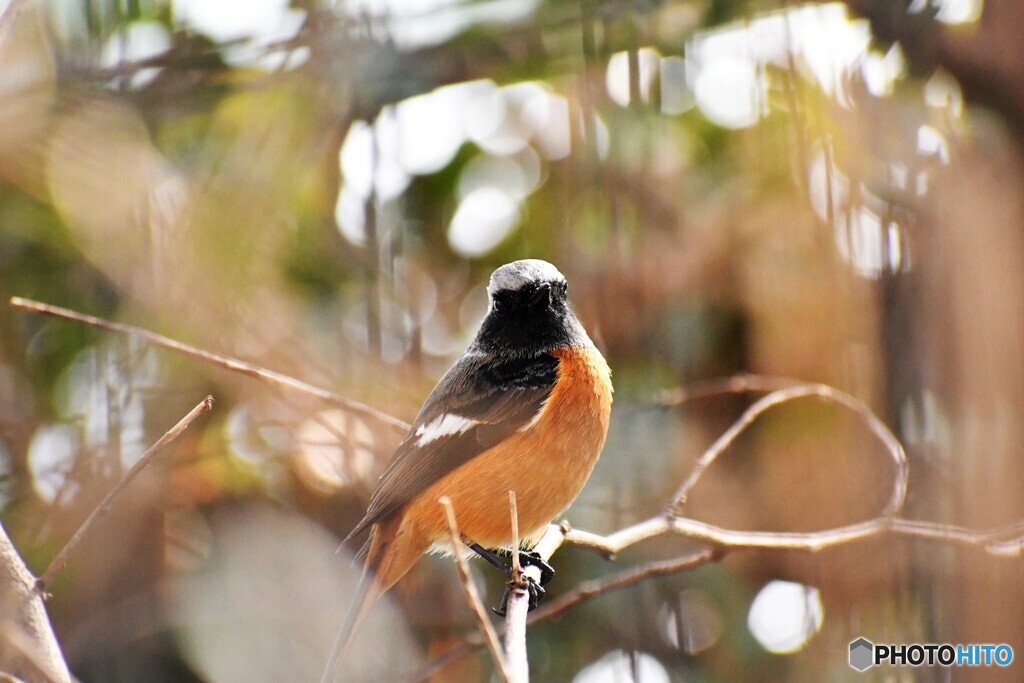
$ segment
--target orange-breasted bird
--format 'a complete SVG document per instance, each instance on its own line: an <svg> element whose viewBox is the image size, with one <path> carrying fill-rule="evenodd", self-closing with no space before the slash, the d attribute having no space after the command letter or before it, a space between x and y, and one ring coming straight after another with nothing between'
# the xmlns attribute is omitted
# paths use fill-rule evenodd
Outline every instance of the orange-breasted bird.
<svg viewBox="0 0 1024 683"><path fill-rule="evenodd" d="M398 581L434 543L448 550L449 529L440 498L447 495L452 501L463 542L496 565L501 560L487 549L506 549L512 541L508 491L515 491L524 547L536 542L549 524L574 501L590 475L606 440L612 397L609 368L568 305L566 279L552 264L532 258L507 264L493 272L488 287L489 309L473 342L433 389L377 484L364 517L347 538L369 529L363 577L321 680L329 682L375 600Z"/></svg>

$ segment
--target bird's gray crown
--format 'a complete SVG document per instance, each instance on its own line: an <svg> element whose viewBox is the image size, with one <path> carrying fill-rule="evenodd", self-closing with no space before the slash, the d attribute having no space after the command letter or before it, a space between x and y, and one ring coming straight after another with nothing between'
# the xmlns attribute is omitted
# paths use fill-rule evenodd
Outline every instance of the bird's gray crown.
<svg viewBox="0 0 1024 683"><path fill-rule="evenodd" d="M490 297L500 291L517 291L529 285L545 282L549 283L564 282L565 278L556 267L545 261L537 259L524 259L507 264L495 270L490 279L487 290Z"/></svg>

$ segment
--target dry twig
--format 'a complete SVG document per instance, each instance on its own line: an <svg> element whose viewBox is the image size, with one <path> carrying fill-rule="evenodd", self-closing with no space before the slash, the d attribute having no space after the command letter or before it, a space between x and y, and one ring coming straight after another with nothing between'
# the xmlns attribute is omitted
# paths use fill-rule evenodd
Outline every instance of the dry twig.
<svg viewBox="0 0 1024 683"><path fill-rule="evenodd" d="M268 370L244 361L203 350L141 328L79 313L71 310L20 297L12 297L10 303L15 308L74 321L116 333L137 337L157 346L178 352L277 386L308 395L352 413L371 418L404 433L410 427L406 422L366 405L283 374Z"/></svg>
<svg viewBox="0 0 1024 683"><path fill-rule="evenodd" d="M453 507L450 498L443 495L439 500L445 511L451 536L452 548L461 584L467 599L477 619L480 629L484 636L484 642L490 651L497 670L503 681L508 683L512 681L497 635L482 603L463 554L462 544Z"/></svg>
<svg viewBox="0 0 1024 683"><path fill-rule="evenodd" d="M804 397L818 397L843 406L858 414L887 449L897 468L892 494L882 516L891 517L902 510L905 500L909 470L906 455L901 443L882 421L862 402L852 396L827 385L819 384L802 384L774 390L750 406L712 445L698 460L693 469L674 497L667 514L674 515L681 513L689 495L707 468L761 415L773 407ZM745 388L742 391L762 390Z"/></svg>
<svg viewBox="0 0 1024 683"><path fill-rule="evenodd" d="M508 666L510 680L514 683L529 683L529 665L526 644L527 616L529 609L529 594L526 588L524 571L520 563L519 552L520 544L518 522L518 512L515 492L510 489L509 494L512 533L511 572L507 585L509 593L506 607L504 640L506 662ZM539 584L540 576L538 568L530 567L537 575L533 578Z"/></svg>
<svg viewBox="0 0 1024 683"><path fill-rule="evenodd" d="M714 560L716 552L707 548L678 558L654 562L630 568L604 578L584 582L564 594L540 607L530 614L526 622L528 626L557 616L582 603L610 592L624 589L654 578L673 574L698 567ZM472 634L461 643L449 649L413 675L410 680L419 682L428 680L451 664L470 654L484 644L480 634ZM564 538L558 527L552 525L548 530L556 532L551 536L559 546ZM541 555L549 558L550 554L541 551Z"/></svg>
<svg viewBox="0 0 1024 683"><path fill-rule="evenodd" d="M195 419L212 409L214 400L212 396L207 396L145 452L108 493L81 525L53 560L42 575L35 581L38 592L43 593L55 574L64 566L72 553L99 518L110 510L115 498L150 462L157 453L174 440L190 426Z"/></svg>
<svg viewBox="0 0 1024 683"><path fill-rule="evenodd" d="M669 406L712 395L751 392L770 392L745 410L699 459L662 516L653 517L605 536L571 528L567 525L551 526L535 549L546 560L564 543L599 552L609 558L636 544L670 534L701 542L710 547L687 556L643 564L603 579L586 582L528 616L524 624L545 620L589 599L651 579L710 563L731 550L770 549L812 552L886 535L941 542L976 548L996 557L1019 557L1024 555L1024 523L984 531L902 518L910 467L901 444L888 428L863 402L828 385L803 383L787 378L740 375L722 380L716 380L665 393L656 405ZM692 491L709 466L765 412L786 402L813 396L843 406L860 416L886 449L895 466L891 497L877 517L843 526L811 532L772 532L731 530L680 516ZM137 327L116 323L14 296L10 301L13 307L81 322L110 331L136 336L153 343L271 383L310 395L356 414L371 417L399 430L406 430L409 425L389 415L279 373L192 347ZM449 501L443 500L451 523L459 573L469 601L479 621L482 635L472 636L462 645L454 648L419 673L419 681L486 643L504 680L511 680L496 634L489 621L461 555L457 529ZM109 501L127 482L123 480L83 525L37 583L43 587L64 562L88 526L109 507ZM516 594L510 594L508 630L512 623ZM522 638L514 637L514 642L525 644L525 626ZM163 438L147 454L166 443ZM506 641L508 648L513 645L511 633Z"/></svg>
<svg viewBox="0 0 1024 683"><path fill-rule="evenodd" d="M34 681L39 677L52 683L69 683L72 679L49 621L42 597L35 589L35 578L22 560L1 524L0 526L0 612L3 616L0 620L0 668L24 678L30 674Z"/></svg>
<svg viewBox="0 0 1024 683"><path fill-rule="evenodd" d="M535 611L526 622L530 625L557 615L585 601L653 579L710 563L735 550L769 549L812 552L884 536L905 537L980 549L995 557L1019 557L1024 555L1024 522L987 530L974 530L957 526L902 518L910 468L902 444L888 428L861 400L827 385L802 383L786 378L742 375L706 383L694 388L668 392L655 404L665 406L677 405L694 398L726 393L771 392L751 405L701 457L662 516L653 517L606 535L573 529L568 524L552 525L536 548L546 560L563 544L573 545L599 553L609 559L634 545L667 535L675 535L706 544L707 548L683 557L646 563L601 579L588 581ZM705 471L756 419L770 409L787 402L813 396L843 406L860 416L886 449L895 466L890 499L877 517L838 527L809 532L775 532L731 530L680 516L683 505ZM413 680L422 681L478 648L482 642L473 635L413 674Z"/></svg>

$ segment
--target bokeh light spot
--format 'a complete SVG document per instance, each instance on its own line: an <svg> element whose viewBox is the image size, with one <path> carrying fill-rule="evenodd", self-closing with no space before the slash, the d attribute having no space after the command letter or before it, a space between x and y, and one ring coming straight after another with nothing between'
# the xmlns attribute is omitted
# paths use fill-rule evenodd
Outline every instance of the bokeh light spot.
<svg viewBox="0 0 1024 683"><path fill-rule="evenodd" d="M751 126L756 123L760 115L762 92L756 64L749 59L726 57L711 62L700 72L695 84L695 95L697 104L706 117L715 124L731 129L739 129Z"/></svg>
<svg viewBox="0 0 1024 683"><path fill-rule="evenodd" d="M623 51L611 55L606 71L606 88L611 99L621 106L626 107L631 104L630 92L631 88L629 66L629 52ZM638 84L637 91L642 102L651 102L651 94L655 76L659 70L659 53L652 48L638 48L636 56L638 67Z"/></svg>
<svg viewBox="0 0 1024 683"><path fill-rule="evenodd" d="M329 495L346 486L369 482L375 469L375 453L376 443L373 431L359 418L340 410L326 410L305 421L299 428L297 439L298 448L295 455L298 476L303 483L313 490Z"/></svg>
<svg viewBox="0 0 1024 683"><path fill-rule="evenodd" d="M28 453L28 466L32 481L32 485L37 494L48 503L52 503L64 486L73 461L79 449L77 431L69 425L43 425L35 432L30 443Z"/></svg>
<svg viewBox="0 0 1024 683"><path fill-rule="evenodd" d="M305 11L291 8L290 0L219 0L212 2L205 0L174 0L173 9L176 20L218 42L237 41L246 38L254 38L264 42L271 42L289 39L297 33L306 15Z"/></svg>
<svg viewBox="0 0 1024 683"><path fill-rule="evenodd" d="M669 683L671 679L665 667L652 655L641 652L628 653L617 649L583 668L573 679L573 683Z"/></svg>
<svg viewBox="0 0 1024 683"><path fill-rule="evenodd" d="M816 588L788 581L774 580L765 585L754 599L748 614L748 627L755 638L767 651L778 654L785 654L795 652L803 648L813 635L820 630L823 620L823 609L819 592Z"/></svg>
<svg viewBox="0 0 1024 683"><path fill-rule="evenodd" d="M679 595L677 603L663 606L659 613L659 620L666 638L674 646L692 654L708 649L718 642L723 632L723 623L719 608L705 592L697 589L687 589Z"/></svg>
<svg viewBox="0 0 1024 683"><path fill-rule="evenodd" d="M491 186L483 186L470 191L461 201L449 227L447 240L454 251L465 257L477 257L487 253L503 241L517 224L519 217L518 203L514 197L502 188Z"/></svg>

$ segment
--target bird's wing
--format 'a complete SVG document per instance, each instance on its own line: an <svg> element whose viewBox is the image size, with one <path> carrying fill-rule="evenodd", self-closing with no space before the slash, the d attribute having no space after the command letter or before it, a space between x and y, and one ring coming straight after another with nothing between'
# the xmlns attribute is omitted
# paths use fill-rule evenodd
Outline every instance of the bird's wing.
<svg viewBox="0 0 1024 683"><path fill-rule="evenodd" d="M409 501L445 475L527 426L539 415L557 380L559 360L548 354L523 359L497 360L489 356L467 353L443 377L427 399L408 434L398 447L374 491L365 517L349 535L350 539Z"/></svg>

